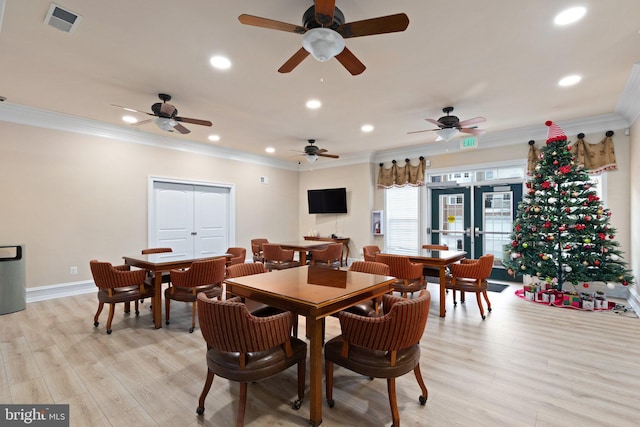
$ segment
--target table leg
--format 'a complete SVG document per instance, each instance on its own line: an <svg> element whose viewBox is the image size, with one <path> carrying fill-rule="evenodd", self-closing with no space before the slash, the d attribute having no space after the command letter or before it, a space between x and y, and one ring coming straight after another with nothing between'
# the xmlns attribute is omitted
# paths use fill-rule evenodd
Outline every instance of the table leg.
<svg viewBox="0 0 640 427"><path fill-rule="evenodd" d="M302 250L304 251L299 251L299 261L301 266L307 265L306 264L306 250Z"/></svg>
<svg viewBox="0 0 640 427"><path fill-rule="evenodd" d="M310 356L310 365L309 369L310 385L309 400L310 398L310 425L316 427L322 423L322 323L322 319L315 319L307 316L306 321L309 326Z"/></svg>
<svg viewBox="0 0 640 427"><path fill-rule="evenodd" d="M155 274L154 281L154 291L155 293L152 299L152 314L154 325L156 329L162 328L162 272L158 272L153 273Z"/></svg>
<svg viewBox="0 0 640 427"><path fill-rule="evenodd" d="M440 291L440 314L439 312L440 317L446 317L446 266L440 266L439 269Z"/></svg>

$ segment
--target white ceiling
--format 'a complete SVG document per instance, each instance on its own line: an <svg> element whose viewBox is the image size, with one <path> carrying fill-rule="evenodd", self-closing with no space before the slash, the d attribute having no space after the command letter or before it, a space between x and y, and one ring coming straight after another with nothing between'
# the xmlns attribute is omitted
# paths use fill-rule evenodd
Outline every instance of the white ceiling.
<svg viewBox="0 0 640 427"><path fill-rule="evenodd" d="M312 0L200 0L164 2L149 0L60 0L57 4L83 17L72 35L43 24L50 0L6 0L0 31L0 94L13 104L57 112L123 126L123 111L110 105L117 104L148 112L160 92L171 94L181 116L213 121L211 128L188 124L190 135L168 134L173 138L212 144L206 137L211 134L221 135L216 146L264 155L266 146L276 147L274 156L293 161L300 159L293 150L302 150L308 138L316 139L319 146L341 156L405 149L435 143L435 132L406 135L410 131L434 128L423 119L442 117L442 108L451 105L461 120L483 115L488 120L478 126L487 131L478 142L515 129L538 128L546 135L544 121L569 122L593 116L623 114L616 109L640 53L640 0L540 0L527 2L498 0L398 1L336 0L348 22L403 12L411 19L406 32L346 39L347 47L368 67L360 76L352 76L334 59L322 64L309 57L290 74L277 73L277 69L301 47L301 35L241 25L237 19L242 12L298 25ZM583 21L561 29L553 25L553 15L576 3L589 8ZM232 69L220 72L209 65L209 57L220 53L231 58ZM568 74L581 74L584 80L575 87L558 88L557 81ZM309 98L321 99L323 107L315 112L303 106ZM154 124L136 127L137 132L162 133ZM359 128L369 122L376 130L364 135Z"/></svg>

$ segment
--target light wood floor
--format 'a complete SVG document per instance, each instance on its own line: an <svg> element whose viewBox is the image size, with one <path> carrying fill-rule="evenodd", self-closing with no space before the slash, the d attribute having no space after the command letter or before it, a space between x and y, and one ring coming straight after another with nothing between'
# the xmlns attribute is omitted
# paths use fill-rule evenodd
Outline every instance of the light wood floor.
<svg viewBox="0 0 640 427"><path fill-rule="evenodd" d="M431 314L422 343L422 370L430 395L425 407L418 405L419 388L411 373L398 380L398 400L402 426L637 426L640 420L640 322L632 313L588 312L548 307L525 301L514 296L515 287L490 295L495 310L482 322L474 299L470 294L466 306L454 308L449 295L447 318L438 318L438 287L429 284L433 296ZM153 329L147 300L139 317L123 315L122 304L117 308L112 335L105 334L106 312L98 329L92 325L97 302L94 293L29 304L23 312L0 316L0 403L69 403L71 426L232 426L237 408L238 385L217 377L207 399L204 418L194 413L206 374L205 347L199 329L189 335L190 310L187 304L173 303L172 324L159 330ZM323 426L389 426L391 422L384 379L370 380L336 367L333 409L323 406ZM250 385L246 426L306 426L309 412L308 400L298 412L289 407L296 395L294 367L275 378ZM337 319L327 319L327 337L340 333ZM304 331L304 319L300 318L300 332Z"/></svg>

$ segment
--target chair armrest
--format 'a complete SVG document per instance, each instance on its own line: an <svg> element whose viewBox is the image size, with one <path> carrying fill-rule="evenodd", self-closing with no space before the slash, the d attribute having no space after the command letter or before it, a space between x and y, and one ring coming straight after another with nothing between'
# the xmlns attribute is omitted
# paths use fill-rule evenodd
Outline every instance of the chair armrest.
<svg viewBox="0 0 640 427"><path fill-rule="evenodd" d="M473 262L471 263L455 264L451 264L450 267L451 276L455 277L476 278L480 278L481 268L480 264L477 262Z"/></svg>

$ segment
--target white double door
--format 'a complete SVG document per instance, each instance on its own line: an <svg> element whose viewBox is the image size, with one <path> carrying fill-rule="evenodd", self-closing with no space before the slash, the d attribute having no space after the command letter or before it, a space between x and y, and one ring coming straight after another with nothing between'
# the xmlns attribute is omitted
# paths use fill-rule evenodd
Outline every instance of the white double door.
<svg viewBox="0 0 640 427"><path fill-rule="evenodd" d="M173 249L173 254L166 254L168 258L181 255L197 257L225 253L230 244L230 188L226 187L210 186L158 181L154 181L150 203L149 240L150 247L169 247Z"/></svg>

